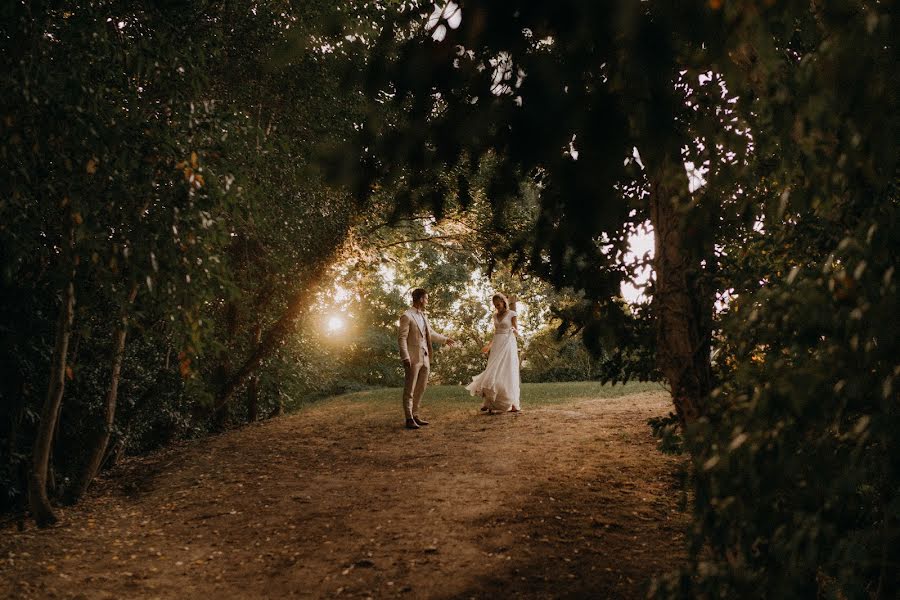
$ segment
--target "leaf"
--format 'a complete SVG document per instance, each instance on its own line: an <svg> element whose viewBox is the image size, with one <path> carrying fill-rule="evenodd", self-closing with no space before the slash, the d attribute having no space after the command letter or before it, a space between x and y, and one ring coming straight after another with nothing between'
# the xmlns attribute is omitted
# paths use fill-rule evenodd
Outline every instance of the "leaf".
<svg viewBox="0 0 900 600"><path fill-rule="evenodd" d="M749 436L745 433L740 433L732 439L728 449L731 451L735 450L745 443Z"/></svg>
<svg viewBox="0 0 900 600"><path fill-rule="evenodd" d="M99 159L95 157L91 157L93 158L89 159L86 165L86 172L91 175L95 174L98 168L99 163Z"/></svg>
<svg viewBox="0 0 900 600"><path fill-rule="evenodd" d="M190 373L191 358L184 352L179 353L179 371L182 377L187 377Z"/></svg>

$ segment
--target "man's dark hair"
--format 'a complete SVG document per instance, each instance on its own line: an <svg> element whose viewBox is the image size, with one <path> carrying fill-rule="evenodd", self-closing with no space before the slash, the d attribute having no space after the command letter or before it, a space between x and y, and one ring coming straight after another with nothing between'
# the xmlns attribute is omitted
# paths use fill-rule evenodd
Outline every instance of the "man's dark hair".
<svg viewBox="0 0 900 600"><path fill-rule="evenodd" d="M428 293L426 289L421 288L417 288L412 291L412 298L414 303L418 302Z"/></svg>

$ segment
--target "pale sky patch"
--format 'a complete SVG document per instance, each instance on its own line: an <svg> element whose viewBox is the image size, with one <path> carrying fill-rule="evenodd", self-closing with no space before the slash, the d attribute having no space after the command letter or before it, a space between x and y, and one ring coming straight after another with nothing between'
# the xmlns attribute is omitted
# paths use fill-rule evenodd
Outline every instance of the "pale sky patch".
<svg viewBox="0 0 900 600"><path fill-rule="evenodd" d="M630 251L626 255L626 260L631 261L644 256L648 251L651 259L654 255L654 235L652 229L648 221L629 237ZM633 281L626 281L621 284L621 294L625 301L630 304L645 302L649 299L641 286L645 285L649 280L653 270L647 266L638 271Z"/></svg>

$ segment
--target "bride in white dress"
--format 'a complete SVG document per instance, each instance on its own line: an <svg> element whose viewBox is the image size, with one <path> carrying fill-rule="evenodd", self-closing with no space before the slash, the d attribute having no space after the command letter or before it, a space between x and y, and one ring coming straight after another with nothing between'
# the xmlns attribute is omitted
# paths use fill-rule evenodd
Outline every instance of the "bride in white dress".
<svg viewBox="0 0 900 600"><path fill-rule="evenodd" d="M497 311L493 319L495 329L492 341L483 348L482 352L489 352L487 367L483 372L475 376L472 381L466 388L472 396L481 396L484 401L481 411L496 412L520 412L520 381L517 342L518 331L514 307L503 294L496 293L491 300Z"/></svg>

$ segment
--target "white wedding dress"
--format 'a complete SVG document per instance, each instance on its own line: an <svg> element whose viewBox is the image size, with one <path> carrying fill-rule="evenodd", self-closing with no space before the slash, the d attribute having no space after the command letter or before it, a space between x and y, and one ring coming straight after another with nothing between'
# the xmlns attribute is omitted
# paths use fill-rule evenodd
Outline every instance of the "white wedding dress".
<svg viewBox="0 0 900 600"><path fill-rule="evenodd" d="M520 379L516 332L512 325L512 319L516 312L508 309L502 317L494 316L495 331L486 369L474 377L471 383L466 386L471 395L484 397L484 406L493 411L506 411L512 408L520 410Z"/></svg>

